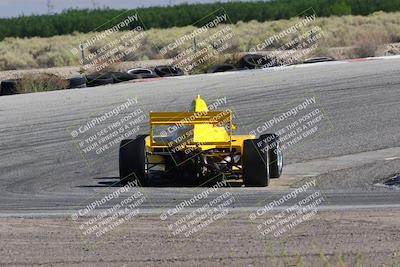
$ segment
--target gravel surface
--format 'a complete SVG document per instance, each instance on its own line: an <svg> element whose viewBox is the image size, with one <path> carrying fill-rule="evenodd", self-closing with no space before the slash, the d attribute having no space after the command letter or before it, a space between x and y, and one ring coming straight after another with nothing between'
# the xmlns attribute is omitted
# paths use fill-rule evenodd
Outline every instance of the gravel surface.
<svg viewBox="0 0 400 267"><path fill-rule="evenodd" d="M195 236L187 238L183 236L173 236L167 227L169 221L161 222L157 216L137 217L114 230L100 237L90 235L84 236L78 229L79 221L74 223L67 219L58 219L44 218L40 219L24 218L16 218L0 219L0 265L5 266L23 265L60 266L192 266L400 266L400 242L399 223L400 210L372 210L370 211L346 211L331 213L322 212L278 238L271 236L262 237L257 230L256 224L250 223L246 214L228 215L198 232Z"/></svg>

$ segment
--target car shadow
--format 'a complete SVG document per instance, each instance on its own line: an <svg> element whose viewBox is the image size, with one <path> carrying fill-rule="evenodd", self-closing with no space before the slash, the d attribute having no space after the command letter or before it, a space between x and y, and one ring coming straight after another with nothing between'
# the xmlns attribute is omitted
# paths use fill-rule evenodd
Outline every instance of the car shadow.
<svg viewBox="0 0 400 267"><path fill-rule="evenodd" d="M213 181L211 180L207 182L200 183L193 181L183 181L179 179L169 179L156 177L152 177L149 182L149 184L145 187L212 187L218 181ZM123 187L124 183L121 182L119 177L96 177L92 179L98 183L91 185L81 185L76 187L85 188L96 188L119 187ZM227 180L225 188L234 187L242 187L242 181L238 180Z"/></svg>
<svg viewBox="0 0 400 267"><path fill-rule="evenodd" d="M95 188L118 187L122 187L123 185L120 181L119 177L95 177L97 178L93 178L93 180L97 180L97 183L93 185L80 185L76 187L85 188Z"/></svg>

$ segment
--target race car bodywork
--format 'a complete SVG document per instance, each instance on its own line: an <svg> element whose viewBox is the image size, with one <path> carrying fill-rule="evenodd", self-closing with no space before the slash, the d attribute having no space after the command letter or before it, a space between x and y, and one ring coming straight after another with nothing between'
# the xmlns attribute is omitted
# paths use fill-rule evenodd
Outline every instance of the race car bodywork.
<svg viewBox="0 0 400 267"><path fill-rule="evenodd" d="M282 172L283 158L278 135L272 134L265 134L257 138L253 135L232 135L235 128L232 122L232 113L229 109L221 111L209 111L206 102L198 95L192 104L190 112L150 112L150 128L149 135L141 135L134 139L122 140L120 147L119 156L120 178L122 182L137 180L141 186L148 186L152 174L193 181L200 185L216 179L243 179L243 183L247 186L268 186L270 178L279 178Z"/></svg>

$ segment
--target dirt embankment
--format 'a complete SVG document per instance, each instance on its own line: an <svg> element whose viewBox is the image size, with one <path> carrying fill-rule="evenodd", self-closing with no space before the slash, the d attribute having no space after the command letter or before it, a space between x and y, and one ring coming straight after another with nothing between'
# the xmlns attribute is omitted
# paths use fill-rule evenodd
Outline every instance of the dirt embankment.
<svg viewBox="0 0 400 267"><path fill-rule="evenodd" d="M30 74L45 73L54 74L64 78L68 78L81 75L83 69L79 66L68 66L64 67L44 68L14 70L0 71L0 80L15 79ZM108 67L115 71L120 71L124 72L134 68L147 68L154 69L155 66L166 65L171 61L168 59L160 59L156 60L134 61L122 62ZM331 57L337 60L351 59L356 55L359 48L353 47L337 47L327 49L322 54L318 54L318 56L326 56ZM377 55L381 56L400 55L400 43L395 43L382 46L378 49ZM225 60L228 64L238 59L235 58L247 54L245 53L235 53L237 54L227 55L218 59L214 64L222 64ZM290 57L284 54L290 55L290 51L277 52L275 51L267 51L263 52L259 52L259 54L266 55L278 55L283 58ZM205 69L210 66L206 65ZM302 63L301 61L296 63Z"/></svg>

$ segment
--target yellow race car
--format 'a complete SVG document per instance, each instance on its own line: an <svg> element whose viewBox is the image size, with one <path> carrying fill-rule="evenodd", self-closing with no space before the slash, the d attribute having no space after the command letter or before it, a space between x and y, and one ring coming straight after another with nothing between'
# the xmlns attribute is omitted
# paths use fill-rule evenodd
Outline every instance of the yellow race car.
<svg viewBox="0 0 400 267"><path fill-rule="evenodd" d="M120 179L124 183L136 180L142 186L148 186L151 174L154 174L187 180L191 180L200 184L213 178L222 179L243 179L244 186L268 186L270 178L279 178L282 172L283 158L279 138L276 134L264 134L258 138L252 135L232 135L235 128L232 122L232 113L229 109L221 111L209 111L206 102L198 95L191 105L191 112L150 112L150 135L139 135L136 139L122 140L119 152L119 159Z"/></svg>

